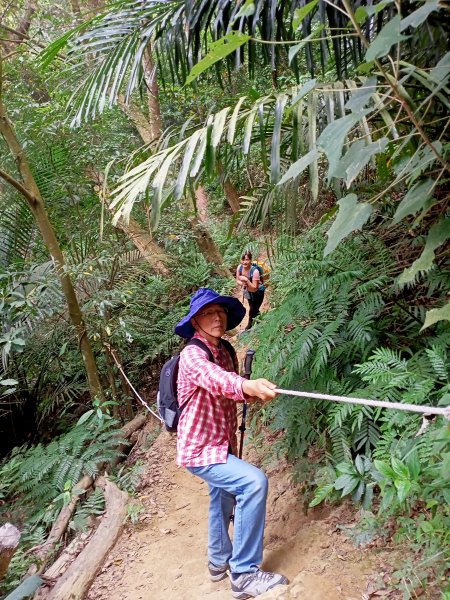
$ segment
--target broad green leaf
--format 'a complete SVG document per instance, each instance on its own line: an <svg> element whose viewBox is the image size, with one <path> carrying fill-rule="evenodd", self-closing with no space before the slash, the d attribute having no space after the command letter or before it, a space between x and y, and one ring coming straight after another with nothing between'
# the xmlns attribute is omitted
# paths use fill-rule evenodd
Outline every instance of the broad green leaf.
<svg viewBox="0 0 450 600"><path fill-rule="evenodd" d="M92 415L94 413L94 409L91 409L87 411L78 419L77 426L79 426L86 422Z"/></svg>
<svg viewBox="0 0 450 600"><path fill-rule="evenodd" d="M421 329L421 331L439 321L444 320L450 321L450 301L446 305L440 308L434 309L427 311L425 320L424 324Z"/></svg>
<svg viewBox="0 0 450 600"><path fill-rule="evenodd" d="M417 451L415 450L407 457L406 461L410 475L410 479L417 480L420 472L420 463Z"/></svg>
<svg viewBox="0 0 450 600"><path fill-rule="evenodd" d="M240 47L251 39L251 36L242 33L238 31L232 31L213 43L211 43L209 52L192 68L186 80L185 85L192 83L199 75L208 69L214 64L235 51Z"/></svg>
<svg viewBox="0 0 450 600"><path fill-rule="evenodd" d="M399 481L397 480L393 482L397 491L397 495L400 502L403 502L406 498L411 488L411 483L412 482L403 480Z"/></svg>
<svg viewBox="0 0 450 600"><path fill-rule="evenodd" d="M31 575L22 581L22 583L13 591L7 596L2 599L5 600L24 600L29 598L33 596L36 591L44 582L44 581L40 576L36 575Z"/></svg>
<svg viewBox="0 0 450 600"><path fill-rule="evenodd" d="M364 481L360 480L358 485L354 491L352 495L352 498L354 502L358 502L360 501L366 486Z"/></svg>
<svg viewBox="0 0 450 600"><path fill-rule="evenodd" d="M359 484L360 482L359 478L358 478L354 476L350 478L342 489L342 497L348 494L354 490ZM346 475L342 477L351 477L347 475Z"/></svg>
<svg viewBox="0 0 450 600"><path fill-rule="evenodd" d="M350 485L350 487L355 479L356 479L354 475L348 474L346 473L338 477L334 483L334 488L337 490L345 489L346 487Z"/></svg>
<svg viewBox="0 0 450 600"><path fill-rule="evenodd" d="M186 148L182 163L175 186L174 195L175 201L183 196L185 186L189 170L191 166L192 159L199 140L203 132L202 130L197 130L190 138Z"/></svg>
<svg viewBox="0 0 450 600"><path fill-rule="evenodd" d="M213 148L217 147L221 139L225 124L226 118L230 109L228 106L215 115L214 122L211 135L211 144Z"/></svg>
<svg viewBox="0 0 450 600"><path fill-rule="evenodd" d="M401 461L395 457L391 457L391 463L395 473L401 478L404 479L409 479L410 474L408 469L406 465Z"/></svg>
<svg viewBox="0 0 450 600"><path fill-rule="evenodd" d="M440 8L438 0L426 0L421 6L406 17L401 20L400 27L400 31L404 31L406 28L410 27L416 28L424 22L430 14Z"/></svg>
<svg viewBox="0 0 450 600"><path fill-rule="evenodd" d="M438 403L438 406L449 406L450 404L450 393L445 393L440 399ZM450 453L449 455L449 461L450 459Z"/></svg>
<svg viewBox="0 0 450 600"><path fill-rule="evenodd" d="M254 121L259 107L256 107L251 110L246 122L245 127L243 143L243 151L244 155L247 155L250 149L250 145Z"/></svg>
<svg viewBox="0 0 450 600"><path fill-rule="evenodd" d="M290 46L288 56L289 63L291 63L300 50L308 43L319 37L325 26L321 24L309 35L296 45Z"/></svg>
<svg viewBox="0 0 450 600"><path fill-rule="evenodd" d="M442 58L430 72L431 77L438 82L442 82L450 77L450 52L447 52Z"/></svg>
<svg viewBox="0 0 450 600"><path fill-rule="evenodd" d="M275 119L273 129L271 148L271 183L276 184L280 179L280 152L281 130L284 109L288 100L288 96L283 94L277 97L277 100L275 108Z"/></svg>
<svg viewBox="0 0 450 600"><path fill-rule="evenodd" d="M357 23L361 25L361 24L365 22L368 17L379 13L384 8L388 5L392 3L392 0L385 0L387 1L379 2L374 5L363 6L359 6L356 10L354 14L355 19ZM351 28L352 24L349 20L348 26Z"/></svg>
<svg viewBox="0 0 450 600"><path fill-rule="evenodd" d="M234 23L239 19L245 17L243 18L249 17L253 15L255 11L255 5L253 1L254 0L247 0L244 4L240 9L233 19L232 23Z"/></svg>
<svg viewBox="0 0 450 600"><path fill-rule="evenodd" d="M397 15L386 24L370 45L365 56L366 63L385 56L389 52L392 45L407 39L407 37L400 34L400 23L401 19L400 15Z"/></svg>
<svg viewBox="0 0 450 600"><path fill-rule="evenodd" d="M345 105L346 109L354 113L360 112L366 105L372 97L377 89L377 76L373 76L367 79L366 79L362 86L352 91L350 98Z"/></svg>
<svg viewBox="0 0 450 600"><path fill-rule="evenodd" d="M301 24L305 18L318 4L319 0L312 0L304 6L295 10L294 14L294 18L292 24L294 31L296 31Z"/></svg>
<svg viewBox="0 0 450 600"><path fill-rule="evenodd" d="M432 267L435 257L434 251L448 239L450 238L450 217L442 220L431 227L427 237L424 249L419 258L415 260L411 266L403 271L398 281L401 286L414 281L419 272L426 272Z"/></svg>
<svg viewBox="0 0 450 600"><path fill-rule="evenodd" d="M308 97L308 106L307 110L308 114L308 141L309 151L317 149L316 145L317 117L317 95L313 90ZM316 157L309 165L310 185L312 196L314 200L317 200L319 188L319 178L318 161Z"/></svg>
<svg viewBox="0 0 450 600"><path fill-rule="evenodd" d="M284 174L282 178L278 183L278 185L283 185L288 181L296 177L314 161L317 160L320 155L320 153L317 149L313 149L289 167L288 171Z"/></svg>
<svg viewBox="0 0 450 600"><path fill-rule="evenodd" d="M334 171L334 176L344 179L348 189L354 180L369 162L373 156L379 154L384 151L389 141L387 138L382 138L373 143L368 144L363 140L356 141L342 158Z"/></svg>
<svg viewBox="0 0 450 600"><path fill-rule="evenodd" d="M370 112L367 109L359 114L351 114L338 119L327 125L317 141L318 148L323 150L327 156L329 164L328 177L329 182L335 174L335 170L341 157L343 146L347 136L356 123L360 121L362 116Z"/></svg>
<svg viewBox="0 0 450 600"><path fill-rule="evenodd" d="M242 96L239 100L234 109L229 121L228 125L228 129L227 140L229 144L233 144L237 120L239 115L240 109L242 104L246 98L246 96Z"/></svg>
<svg viewBox="0 0 450 600"><path fill-rule="evenodd" d="M319 488L316 489L314 499L310 502L309 507L313 507L318 505L319 504L328 496L329 496L334 489L334 485L332 484L328 484L323 487Z"/></svg>
<svg viewBox="0 0 450 600"><path fill-rule="evenodd" d="M18 381L14 379L4 379L0 380L0 385L5 386L13 386L18 384Z"/></svg>
<svg viewBox="0 0 450 600"><path fill-rule="evenodd" d="M418 183L411 188L400 203L395 213L392 221L392 225L396 224L405 217L409 215L414 214L424 207L424 206L430 199L434 188L436 184L435 180L429 178Z"/></svg>
<svg viewBox="0 0 450 600"><path fill-rule="evenodd" d="M355 473L355 469L353 464L349 462L344 461L336 465L336 471L341 474L349 474L354 475Z"/></svg>
<svg viewBox="0 0 450 600"><path fill-rule="evenodd" d="M360 455L357 455L354 462L356 469L360 475L364 475L364 470L365 472L363 460Z"/></svg>
<svg viewBox="0 0 450 600"><path fill-rule="evenodd" d="M312 80L307 81L301 88L297 94L293 99L291 103L291 108L300 100L310 92L316 85L317 80L316 79L312 79Z"/></svg>
<svg viewBox="0 0 450 600"><path fill-rule="evenodd" d="M338 201L339 211L335 221L327 233L328 241L324 252L324 256L330 254L345 237L355 230L360 230L370 217L372 213L373 209L371 205L364 203L358 203L356 194L350 194Z"/></svg>

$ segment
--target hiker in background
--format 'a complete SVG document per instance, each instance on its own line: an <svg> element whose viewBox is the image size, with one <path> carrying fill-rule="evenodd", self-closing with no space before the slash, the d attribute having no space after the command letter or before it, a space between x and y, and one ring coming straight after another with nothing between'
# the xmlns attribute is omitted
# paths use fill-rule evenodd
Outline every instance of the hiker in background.
<svg viewBox="0 0 450 600"><path fill-rule="evenodd" d="M177 432L177 463L208 483L210 497L208 539L208 565L211 581L219 581L225 578L229 569L233 597L240 599L257 596L276 586L289 583L284 576L260 570L263 557L263 542L268 484L267 477L260 469L237 457L237 402L257 400L269 401L275 397L275 385L264 378L249 380L238 375L238 365L235 353L230 354L221 339L225 332L237 326L244 319L245 309L239 300L230 296L222 296L210 288L201 288L192 296L189 313L175 326L175 333L185 339L200 339L211 351L215 362L209 361L206 350L194 345L188 345L181 351L177 384L179 405L182 409ZM235 506L233 543L229 534L229 524Z"/></svg>
<svg viewBox="0 0 450 600"><path fill-rule="evenodd" d="M265 286L261 280L261 276L258 267L252 264L252 253L246 249L241 258L241 264L237 267L236 274L236 282L243 287L243 296L248 300L249 306L249 317L246 329L247 331L253 326L253 321L260 313L260 308L264 298Z"/></svg>

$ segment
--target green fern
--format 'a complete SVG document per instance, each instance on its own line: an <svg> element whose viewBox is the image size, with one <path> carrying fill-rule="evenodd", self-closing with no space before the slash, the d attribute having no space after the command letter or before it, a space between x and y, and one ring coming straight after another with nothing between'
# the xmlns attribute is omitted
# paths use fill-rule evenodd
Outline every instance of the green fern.
<svg viewBox="0 0 450 600"><path fill-rule="evenodd" d="M117 457L120 445L124 443L112 426L114 421L99 421L95 420L72 428L68 433L45 446L41 444L28 449L22 448L11 457L12 469L9 460L3 462L0 473L7 472L9 485L7 493L3 492L9 502L14 501L17 507L29 515L30 522L36 523L49 521L48 510L52 511L57 509L50 508L55 499L70 486L74 486L84 474L97 475L99 464L107 464ZM42 507L48 507L43 512Z"/></svg>

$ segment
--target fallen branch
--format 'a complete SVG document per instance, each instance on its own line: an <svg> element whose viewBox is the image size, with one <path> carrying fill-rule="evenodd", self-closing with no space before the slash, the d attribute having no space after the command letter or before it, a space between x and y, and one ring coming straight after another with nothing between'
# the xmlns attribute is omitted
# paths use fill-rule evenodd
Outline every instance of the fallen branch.
<svg viewBox="0 0 450 600"><path fill-rule="evenodd" d="M33 564L28 571L27 576L36 573L42 574L48 561L54 552L57 545L64 534L69 524L81 495L87 491L92 485L94 480L93 477L86 475L74 487L74 493L69 503L63 507L54 523L47 539L44 544L31 549L30 554L34 554L40 563L40 568ZM120 438L129 439L131 435L145 424L147 416L141 413L117 432ZM111 465L114 466L121 460L119 455ZM103 470L100 465L98 471ZM123 452L123 446L119 449Z"/></svg>
<svg viewBox="0 0 450 600"><path fill-rule="evenodd" d="M87 545L71 565L59 579L54 587L47 593L45 589L40 590L35 597L36 599L57 600L76 600L83 597L89 588L103 564L106 557L120 535L124 524L127 512L128 494L122 491L113 482L100 477L96 484L104 488L106 511L101 523Z"/></svg>
<svg viewBox="0 0 450 600"><path fill-rule="evenodd" d="M9 523L7 523L0 528L0 581L4 576L8 568L10 562L18 546L21 534L15 526Z"/></svg>

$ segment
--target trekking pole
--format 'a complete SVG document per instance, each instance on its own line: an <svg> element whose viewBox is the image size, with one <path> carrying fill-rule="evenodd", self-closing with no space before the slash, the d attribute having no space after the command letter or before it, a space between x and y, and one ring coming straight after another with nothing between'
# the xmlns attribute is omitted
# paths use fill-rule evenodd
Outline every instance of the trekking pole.
<svg viewBox="0 0 450 600"><path fill-rule="evenodd" d="M242 459L244 437L246 428L246 419L247 407L247 403L244 399L241 424L239 430L241 433L239 449L238 458ZM244 368L243 377L246 379L250 379L251 374L252 370L252 364L255 353L255 351L251 349L247 349L244 361Z"/></svg>

